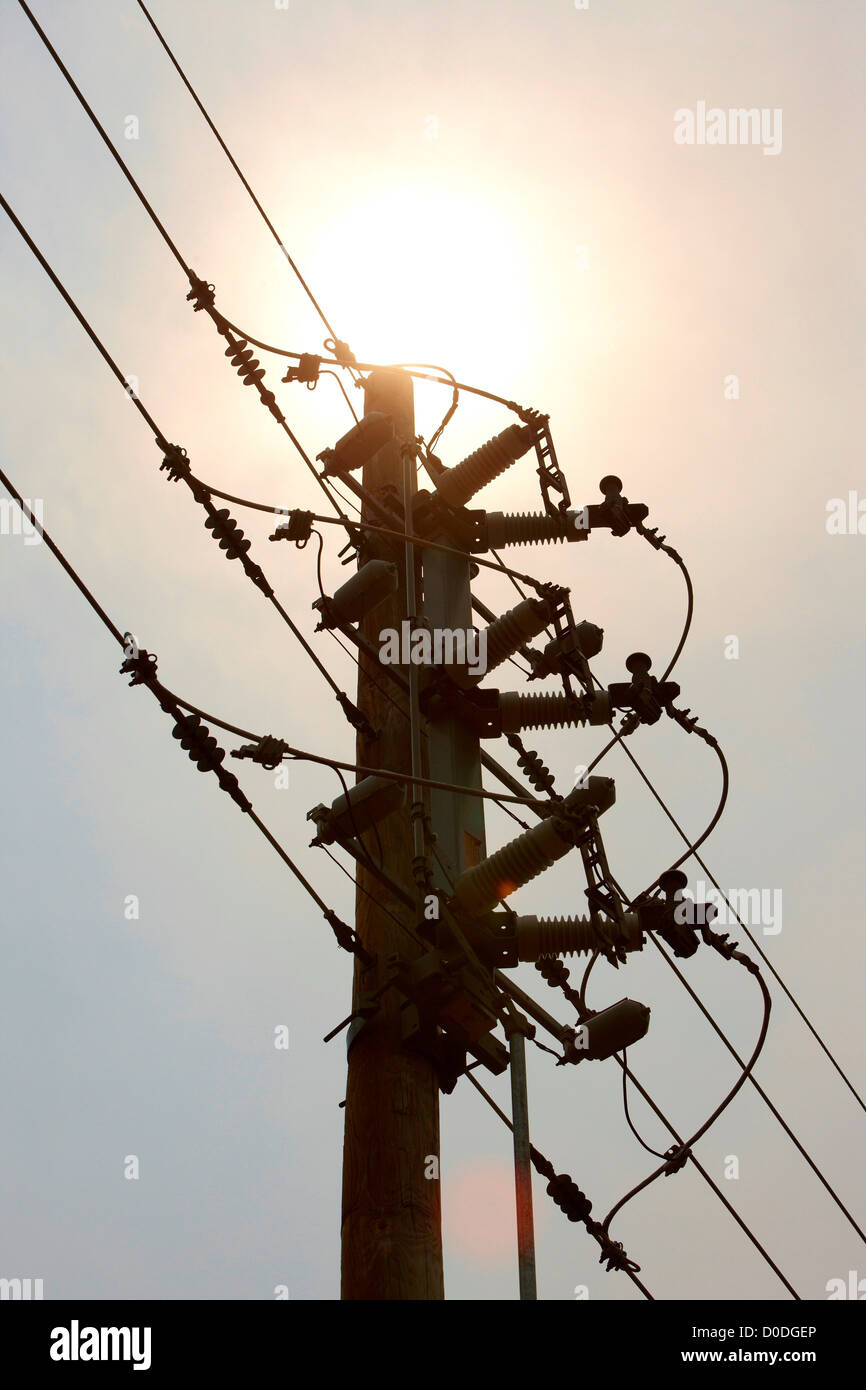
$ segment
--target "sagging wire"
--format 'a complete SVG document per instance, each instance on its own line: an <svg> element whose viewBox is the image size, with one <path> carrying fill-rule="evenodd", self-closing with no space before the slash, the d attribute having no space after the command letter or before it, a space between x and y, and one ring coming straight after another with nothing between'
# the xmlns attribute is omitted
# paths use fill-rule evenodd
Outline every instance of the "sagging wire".
<svg viewBox="0 0 866 1390"><path fill-rule="evenodd" d="M117 364L18 218L1 192L0 204L118 381L154 434L156 443L163 455L160 471L166 470L169 481L183 481L196 501L207 513L206 526L228 558L238 560L247 576L271 603L331 688L347 719L358 729L369 727L351 700L341 690L277 598L261 567L248 558L250 543L226 509L217 510L213 505L209 492L192 474L185 449L168 441L137 394L129 394L127 383Z"/></svg>
<svg viewBox="0 0 866 1390"><path fill-rule="evenodd" d="M642 1147L653 1156L666 1161L669 1155L656 1150L644 1140L633 1123L629 1110L627 1086L629 1075L627 1063L627 1049L623 1048L622 1053L622 1099L625 1119L632 1133Z"/></svg>
<svg viewBox="0 0 866 1390"><path fill-rule="evenodd" d="M693 1153L689 1151L688 1160L719 1199L794 1299L800 1298L797 1292L747 1224ZM568 986L569 972L562 960L550 957L536 962L536 967L549 986L558 989L575 1009L579 1018L588 1017L588 1011L580 994ZM670 1161L682 1150L684 1142L670 1121L628 1066L624 1050L622 1058L614 1052L614 1059L627 1075L628 1079L669 1132L676 1143L663 1155L651 1149L654 1156ZM627 896L614 884L624 903ZM740 1067L746 1064L734 1053ZM643 1143L633 1126L631 1132ZM754 1077L750 1076L751 1083L756 1084ZM582 990L586 984L585 975ZM659 950L658 943L652 938Z"/></svg>
<svg viewBox="0 0 866 1390"><path fill-rule="evenodd" d="M339 342L329 321L269 217L190 82L172 50L142 0L138 0L139 7L201 114L227 158L271 234L298 280L335 344Z"/></svg>
<svg viewBox="0 0 866 1390"><path fill-rule="evenodd" d="M191 287L186 299L194 300L194 310L205 310L229 345L226 355L231 355L245 383L256 388L263 403L274 416L340 518L345 515L324 479L319 476L305 451L277 406L274 395L263 384L264 370L250 360L247 341L239 334L235 340L230 334L238 331L214 309L213 286L198 278L186 262L90 105L32 12L25 0L18 0L19 4L68 84L157 230L183 271Z"/></svg>
<svg viewBox="0 0 866 1390"><path fill-rule="evenodd" d="M787 987L778 975L778 973L754 939L745 924L741 923L752 941L763 957L784 989L786 994L794 1005L803 1020L807 1025L815 1038L844 1081L863 1109L866 1110L866 1106L848 1078L820 1037ZM162 225L142 193L129 174L110 142L106 138L106 142L116 160L126 175L131 181L141 199L143 204L151 215L152 219L162 233L167 243L178 261L184 268L189 273L179 253ZM24 0L19 0L23 8L55 59L84 107L90 116L94 123L104 136L102 131L91 110L60 61L56 53L48 42L43 32L36 23L28 6L24 4ZM515 403L507 401L505 398L496 396L492 393L481 391L477 388L463 387L462 388L487 397L488 399L495 400L515 410L520 414L522 409ZM339 357L333 365L344 367L347 365L345 357L341 361ZM690 590L690 582L687 573L683 570L686 575L686 581ZM675 655L674 661L682 647L682 639L680 645ZM698 861L707 872L706 867L696 854ZM715 886L720 893L722 892L717 883L713 880ZM336 339L334 342L334 348L338 347ZM441 384L450 384L443 380ZM371 367L375 364L366 364ZM292 354L295 356L300 356L300 354ZM735 914L740 921L738 914ZM332 502L334 498L329 498ZM342 348L342 344L338 345ZM418 373L419 376L423 374Z"/></svg>
<svg viewBox="0 0 866 1390"><path fill-rule="evenodd" d="M193 756L198 754L198 770L216 773L221 786L254 823L320 910L342 948L370 963L372 958L361 945L354 930L332 910L258 816L249 800L240 789L237 779L220 766L224 755L201 722L206 716L177 697L156 679L156 661L150 654L137 647L129 632L123 633L117 627L26 503L1 467L0 481L34 527L74 584L123 651L126 658L120 671L132 677L130 684L146 684L165 711L175 718L175 735ZM195 726L185 725L179 713L184 707L197 722ZM245 731L227 725L231 732L248 737ZM135 654L131 657L126 655L131 649Z"/></svg>
<svg viewBox="0 0 866 1390"><path fill-rule="evenodd" d="M533 1144L530 1153L533 1166L540 1175L548 1179L547 1192L570 1220L582 1222L591 1236L601 1247L600 1263L604 1264L608 1272L615 1270L626 1274L647 1300L654 1301L653 1296L637 1276L641 1266L629 1259L620 1243L611 1241L598 1222L591 1219L592 1203L567 1174L557 1174L552 1164ZM512 1122L470 1071L465 1074L470 1082L512 1133Z"/></svg>
<svg viewBox="0 0 866 1390"><path fill-rule="evenodd" d="M761 991L763 1006L763 1017L756 1044L750 1057L733 1086L707 1119L680 1147L676 1153L665 1157L661 1165L617 1201L606 1216L602 1226L607 1234L615 1215L637 1195L661 1176L678 1171L687 1161L691 1148L709 1129L732 1102L747 1080L763 1048L767 1035L772 1004L770 995L758 965L736 947L735 943L730 943L709 928L704 926L702 933L705 941L726 958L736 960L755 977Z"/></svg>

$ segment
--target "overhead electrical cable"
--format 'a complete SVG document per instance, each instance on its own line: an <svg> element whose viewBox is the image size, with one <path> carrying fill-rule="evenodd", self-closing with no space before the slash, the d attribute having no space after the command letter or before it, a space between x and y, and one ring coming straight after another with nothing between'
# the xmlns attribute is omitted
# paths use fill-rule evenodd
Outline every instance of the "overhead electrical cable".
<svg viewBox="0 0 866 1390"><path fill-rule="evenodd" d="M271 234L334 342L339 342L333 328L308 284L240 167L235 159L163 35L143 1L138 0L139 7L212 133L220 146Z"/></svg>
<svg viewBox="0 0 866 1390"><path fill-rule="evenodd" d="M190 283L199 283L194 273L186 262L147 198L57 52L33 14L26 0L17 0L28 18L123 174ZM279 412L276 417L283 430L339 516L344 517L342 510L325 480L318 473L303 447ZM208 307L203 304L195 307Z"/></svg>
<svg viewBox="0 0 866 1390"><path fill-rule="evenodd" d="M126 651L130 633L123 634L111 619L44 527L37 519L4 470L0 467L0 481L27 518L34 526L49 549L117 643ZM273 848L320 910L336 933L343 931L344 942L356 940L354 931L339 920L311 883L257 815L250 803L245 799L247 803L242 808ZM176 703L189 709L184 703L175 697Z"/></svg>
<svg viewBox="0 0 866 1390"><path fill-rule="evenodd" d="M129 394L126 380L112 357L10 206L0 192L0 204L65 301L140 414L153 432L157 444L166 455L161 467L169 466L172 455L178 461L169 468L169 477L184 478L197 501L209 511L207 526L220 539L220 548L241 561L248 575L269 600L331 688L350 722L354 722L358 714L353 704L339 687L286 611L267 582L260 567L249 561L245 551L249 545L225 513L217 513L190 471L183 451L170 444L137 394Z"/></svg>

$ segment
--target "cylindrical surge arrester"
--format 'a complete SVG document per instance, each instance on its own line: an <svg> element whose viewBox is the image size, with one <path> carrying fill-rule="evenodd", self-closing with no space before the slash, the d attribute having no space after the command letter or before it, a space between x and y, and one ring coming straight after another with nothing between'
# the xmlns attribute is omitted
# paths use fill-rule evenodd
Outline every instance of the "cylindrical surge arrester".
<svg viewBox="0 0 866 1390"><path fill-rule="evenodd" d="M503 899L541 873L573 848L574 842L569 824L553 816L526 831L478 865L463 871L456 880L454 898L456 905L470 913L478 914L490 911Z"/></svg>
<svg viewBox="0 0 866 1390"><path fill-rule="evenodd" d="M341 623L355 623L397 589L399 582L398 570L394 564L381 559L373 559L364 564L353 576L337 589L332 597L319 598L311 606L322 614L319 627L329 629Z"/></svg>
<svg viewBox="0 0 866 1390"><path fill-rule="evenodd" d="M509 610L493 622L484 630L487 657L486 668L488 672L501 664L517 651L521 646L544 631L548 620L547 606L541 600L529 598Z"/></svg>
<svg viewBox="0 0 866 1390"><path fill-rule="evenodd" d="M606 692L595 694L588 699L570 697L560 693L544 693L525 695L515 692L501 692L499 698L502 732L506 734L532 728L561 727L588 723L592 725L607 724L611 717L610 699Z"/></svg>
<svg viewBox="0 0 866 1390"><path fill-rule="evenodd" d="M515 424L487 442L456 466L444 472L437 480L435 485L438 493L446 503L453 507L463 506L481 489L509 467L531 447L535 436L532 428Z"/></svg>
<svg viewBox="0 0 866 1390"><path fill-rule="evenodd" d="M535 543L557 542L562 540L577 541L586 539L588 531L582 521L582 512L569 511L565 513L550 515L542 513L508 514L501 512L489 512L486 519L486 533L488 549L497 549L512 545L523 545Z"/></svg>
<svg viewBox="0 0 866 1390"><path fill-rule="evenodd" d="M599 934L592 919L575 917L541 918L534 915L517 916L515 928L518 957L521 961L534 961L546 956L556 956L589 953L599 946ZM626 951L640 949L643 940L638 913L625 912L620 929L613 922L607 925L614 938Z"/></svg>

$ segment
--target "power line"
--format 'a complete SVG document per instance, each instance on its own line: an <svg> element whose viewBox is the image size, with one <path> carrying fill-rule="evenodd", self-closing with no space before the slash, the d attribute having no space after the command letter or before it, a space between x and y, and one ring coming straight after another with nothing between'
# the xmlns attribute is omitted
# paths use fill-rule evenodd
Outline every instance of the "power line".
<svg viewBox="0 0 866 1390"><path fill-rule="evenodd" d="M750 1071L747 1079L758 1092L787 1135L812 1169L857 1234L866 1242L866 1236L822 1172L797 1138L772 1101ZM591 766L595 766L614 743L618 742L658 802L689 848L675 863L682 864L694 851L694 846L626 745L622 731L602 752ZM660 945L653 934L648 933L654 945L677 976L740 1066L746 1065L725 1034L668 954ZM713 740L715 751L723 764L725 796L727 787L727 766L720 748ZM650 892L657 884L657 880L630 902L636 902ZM695 854L711 881L719 887L699 856ZM630 905L627 895L615 884L624 904ZM709 829L717 822L720 812L718 808ZM698 844L707 837L708 830L694 844ZM741 919L735 911L734 915L746 931ZM723 899L731 906L723 892Z"/></svg>
<svg viewBox="0 0 866 1390"><path fill-rule="evenodd" d="M647 1177L631 1189L613 1206L603 1222L604 1229L608 1230L615 1215L640 1192L663 1175L671 1171L671 1164L681 1158L684 1163L686 1154L701 1137L705 1134L732 1102L749 1077L765 1043L771 1011L771 997L759 969L749 958L737 950L732 950L729 955L745 967L757 980L763 998L763 1016L758 1038L748 1063L744 1064L741 1074L734 1085L709 1117L681 1147L680 1153L671 1159L667 1159ZM706 933L707 938L712 945L714 933Z"/></svg>
<svg viewBox="0 0 866 1390"><path fill-rule="evenodd" d="M159 28L142 0L138 0L139 7L212 133L216 139L264 222L333 340L338 343L336 333L272 222L200 99Z"/></svg>
<svg viewBox="0 0 866 1390"><path fill-rule="evenodd" d="M28 519L38 530L40 535L72 581L114 639L126 651L129 634L122 634L49 534L35 516L5 472L0 467L0 481ZM247 800L247 804L242 807L304 889L317 905L337 934L341 928L350 935L345 940L354 939L354 932L334 914L303 873L261 820ZM194 708L172 697L175 703L189 709Z"/></svg>
<svg viewBox="0 0 866 1390"><path fill-rule="evenodd" d="M712 743L722 765L723 773L723 791L720 803L710 824L698 839L692 842L636 759L625 741L631 729L615 730L615 735L590 764L587 773L593 770L616 744L620 746L688 848L672 867L677 867L693 856L727 906L816 1041L862 1109L866 1112L866 1105L859 1093L802 1008L778 971L742 918L733 907L729 899L697 850L718 822L728 795L729 779L727 764L717 742ZM665 679L670 672L682 646L682 641L665 674ZM641 897L653 890L654 884L637 896ZM691 582L688 578L689 592L691 596Z"/></svg>
<svg viewBox="0 0 866 1390"><path fill-rule="evenodd" d="M432 366L426 371L419 370L416 364L399 362L383 363L355 360L350 366L367 371L403 369L411 378L449 387L461 393L471 394L504 406L522 419L529 419L531 412L513 400L464 382L457 381L453 374L445 368ZM260 350L272 355L294 360L298 360L306 354L276 346L268 343L248 333L223 315L220 315L226 327ZM321 358L321 365L346 369L349 364L337 358ZM431 371L441 375L429 375Z"/></svg>
<svg viewBox="0 0 866 1390"><path fill-rule="evenodd" d="M866 1112L866 1105L851 1081L801 1007L776 968L742 918L737 912L702 858L697 852L697 846L708 837L706 832L692 844L688 836L642 769L624 741L616 739L676 830L688 847L687 852L676 861L675 867L683 863L688 858L693 856L716 889L753 946L758 952L787 997L862 1109ZM725 773L725 786L727 786L727 764L723 762ZM722 758L721 750L716 746L717 755ZM652 889L645 889L640 896ZM718 811L713 823L717 823Z"/></svg>
<svg viewBox="0 0 866 1390"><path fill-rule="evenodd" d="M623 1071L623 1100L625 1115L629 1127L642 1146L655 1156L664 1160L664 1168L658 1171L675 1172L688 1159L698 1171L794 1298L799 1299L797 1292L739 1213L725 1196L693 1153L691 1145L682 1139L666 1116L627 1065L627 1053L624 1047L621 1057L614 1052L614 1058ZM626 1086L629 1079L676 1141L676 1146L663 1156L645 1142L632 1123L628 1107ZM581 1020L590 1016L585 1000L588 977L600 954L596 950L592 955L582 980L579 992L575 993L567 984L569 972L564 966L554 971L542 970L539 962L537 967L551 988L557 988L576 1009ZM708 1123L719 1115L733 1097L732 1092Z"/></svg>
<svg viewBox="0 0 866 1390"><path fill-rule="evenodd" d="M184 451L170 445L136 392L129 397L154 434L158 445L167 455L163 462L163 468L171 462L169 477L184 479L196 500L209 511L208 527L224 537L221 546L230 555L240 559L247 575L264 593L331 688L350 722L354 722L357 716L355 706L342 691L277 598L260 568L247 559L243 535L226 514L215 513L206 491L190 472ZM112 357L8 203L0 192L0 204L65 301L109 367L128 395L126 380Z"/></svg>
<svg viewBox="0 0 866 1390"><path fill-rule="evenodd" d="M608 1254L625 1256L618 1242L605 1242L599 1223L591 1221L589 1214L592 1205L577 1189L573 1196L583 1198L583 1202L576 1204L586 1208L584 1215L579 1218L583 1220L589 1233L602 1247L601 1263L608 1259ZM576 1187L566 1175L556 1175L552 1165L533 1144L531 1151L533 1166L545 1176L549 1177L548 1192L552 1195L551 1189L557 1181L564 1187L568 1183ZM626 1257L608 1264L608 1269L617 1269L627 1275L648 1301L654 1301L653 1296L637 1276L638 1267ZM513 1123L469 1070L466 1077L508 1128L513 1132ZM576 1219L570 1215L568 1219Z"/></svg>
<svg viewBox="0 0 866 1390"><path fill-rule="evenodd" d="M800 1296L739 1213L694 1154L689 1148L688 1159L722 1203L790 1293L795 1300L800 1300ZM621 1057L614 1053L614 1058L623 1071L623 1096L626 1119L632 1132L645 1149L660 1158L670 1159L670 1154L662 1155L647 1145L635 1128L628 1113L626 1086L627 1080L631 1082L672 1136L679 1150L686 1148L686 1144L628 1066L625 1048Z"/></svg>
<svg viewBox="0 0 866 1390"><path fill-rule="evenodd" d="M17 0L20 6L30 21L48 51L95 127L101 134L106 147L145 208L153 224L159 232L175 259L188 278L192 275L190 269L164 225L104 130L90 105L35 17L26 0Z"/></svg>
<svg viewBox="0 0 866 1390"><path fill-rule="evenodd" d="M109 149L129 180L136 191L146 209L157 227L158 227L167 243L178 261L184 269L190 279L193 279L192 272L185 265L181 256L176 247L170 238L162 225L148 202L142 193L135 181L129 173L116 151L107 138L99 123L93 113L91 109L72 80L62 63L46 38L43 32L38 25L35 20L28 6L24 2L24 0L18 0L25 12L31 20L38 33L39 33L55 60L58 64L65 77L72 87L91 119L94 124L103 136ZM118 371L115 365L107 355L96 337L93 333L89 326L83 318L79 313L77 309L66 294L59 282L50 270L50 269L39 254L35 247L27 235L24 231L20 224L14 216L11 211L4 199L2 201L4 207L20 231L21 231L28 243L37 255L52 278L57 286L61 291L67 301L74 310L79 318L79 320L86 329L94 342L103 354L103 355L112 367L121 382L125 388L125 381ZM197 104L211 127L234 166L239 175L242 179L246 186L248 191L252 197L261 212L263 216L265 215L263 211L252 193L252 191L241 173L240 168L236 165L229 152L227 148L209 118L203 107L199 101L195 93L186 79L185 76L171 53L170 49L169 49L152 20L151 20L149 15L144 5L141 4L141 0L139 0L140 6L151 24L164 47L180 73L189 90L195 99ZM681 860L677 861L678 863L681 862L691 854L695 852L695 856L705 869L706 873L706 866L703 865L703 862L696 853L696 849L709 834L714 826L717 822L720 815L721 815L724 804L725 797L727 793L727 769L725 761L720 749L719 750L714 740L712 740L713 744L716 748L717 753L720 759L722 765L723 775L723 788L722 799L719 807L713 820L708 828L698 840L694 841L694 843L690 843L687 838L681 830L680 831L686 843L689 847L685 855L683 855ZM676 661L683 647L691 620L691 616L693 607L693 595L691 583L688 572L680 559L676 554L671 548L666 546L660 541L652 540L652 543L658 548L662 548L666 550L680 565L683 570L687 586L688 600L688 609L685 628L679 644L675 652L671 662L667 670L666 675L669 673ZM311 648L308 646L299 632L295 627L288 615L276 599L271 590L271 593L267 595L271 601L277 608L281 615L293 631L298 639L302 642L307 652L318 666L321 671L325 674L326 678L330 680L330 678L324 668L318 660ZM780 979L780 983L782 983L788 996L795 1005L804 1020L810 1028L816 1038L819 1042L830 1059L830 1060L834 1062L834 1065L843 1077L855 1096L863 1109L866 1110L866 1106L863 1105L863 1102L851 1084L845 1076L838 1064L832 1056L814 1029L811 1024L808 1023L808 1020L805 1015L796 1003L793 997L784 985ZM515 405L515 403L506 401L505 398L496 396L491 393L480 391L475 388L468 387L462 388L460 383L456 383L453 377L449 373L450 381L442 380L442 384L451 384L455 392L455 400L458 389L465 389L470 391L475 390L475 394L478 394L483 396L487 396L489 399L497 401L508 406L513 409L517 410L518 413L521 413L521 408ZM303 453L300 446L291 434L291 432L286 425L284 421L281 422L289 435L292 439L308 466L317 478L317 479L323 487L332 503L332 505L336 505L334 502L333 498L328 490L325 486L323 480L319 478L319 475L315 473L315 469L312 468L312 464L310 462ZM222 332L224 328L227 328L233 332L238 333L241 331L236 329L235 330L234 325L230 324L228 320L226 320L220 315L218 315L215 310L212 316L213 318L221 332ZM156 432L158 442L163 443L165 442L163 437L156 428L151 418L143 408L141 407L142 412L145 418L151 426ZM499 565L491 565L492 568L500 568L512 578L512 582L514 582L514 577L517 572L511 571L506 568L500 560ZM247 341L257 341L252 339L245 339L240 345L236 344L231 344L233 349L238 348L239 346L245 350ZM340 361L338 357L337 361L330 365L346 367L348 365L346 361ZM537 586L537 581L533 580L530 576L521 576L524 580L524 582L528 582ZM404 780L414 784L420 784L418 778L404 777ZM451 790L456 790L465 791L469 789L450 787L449 784L439 784L439 785ZM524 798L523 800L528 804L534 805L533 807L537 806L537 802L530 798ZM337 765L335 760L319 759L319 761L328 762L329 765L336 767ZM289 256L289 260L301 280L301 283L306 287L305 283L291 260ZM331 682L332 686L340 699L341 693L335 683ZM757 944L754 939L749 932L748 934L748 928L743 924L744 927L753 943L757 946ZM348 521L341 514L341 524L349 525ZM493 796L493 799L499 800L503 799L493 794L487 794ZM436 368L431 368L431 370L436 371L440 371L444 372L444 369ZM373 528L376 529L382 529L385 534L389 534L386 528ZM777 979L779 978L775 969L771 966L773 972ZM423 374L417 372L413 375L417 375L423 379L424 379ZM270 351L274 349L268 349L266 345L258 344L256 345L263 347ZM364 366L368 366L372 368L375 364L358 364ZM746 1078L744 1075L738 1084L741 1085ZM614 741L620 741L622 737L621 733ZM513 797L505 799L512 800L519 800L520 798ZM750 1061L747 1071L750 1072L752 1064ZM330 331L330 327L327 323L327 320L325 320L323 315L323 320L326 324ZM197 304L196 307L208 307L202 304ZM140 406L140 402L134 397L136 404ZM630 750L626 749L628 756L631 758ZM761 950L761 954L766 961L767 958ZM436 380L436 378L427 377L426 379L431 380ZM95 600L92 600L92 596L90 596L91 603L95 604ZM271 229L276 237L277 235L272 226ZM714 885L718 888L718 886L713 878ZM395 532L394 535L398 535L401 533ZM349 765L352 766L354 770L356 765ZM762 981L762 988L766 989L765 988ZM287 355L298 355L296 354L284 354ZM632 759L636 766L637 765L634 759ZM336 507L337 511L339 512L339 507ZM97 606L96 611L100 611ZM431 786L437 784L430 783ZM328 518L326 519L330 521L332 519ZM350 407L351 409L351 402L349 402ZM859 1233L859 1227L855 1229L857 1229ZM314 305L316 300L313 300ZM649 779L644 778L645 781ZM278 242L279 240L278 236L277 238ZM280 243L281 247L282 245L281 241ZM282 250L285 250L284 246ZM348 397L346 397L346 398L348 402ZM440 433L442 428L440 427ZM322 520L326 520L323 517ZM408 539L414 539L409 537ZM497 555L497 561L499 558ZM624 748L625 746L624 742L623 744ZM676 824L675 820L673 824ZM678 825L676 829L679 829ZM491 562L486 562L489 564ZM711 879L713 877L710 875ZM318 305L315 306L318 308ZM673 817L670 818L673 820ZM760 950L760 947L757 948ZM766 1028L763 1030L766 1031ZM312 294L310 297L312 298ZM251 354L247 354L248 356ZM862 1235L862 1231L860 1234ZM517 585L514 586L518 587ZM447 422L447 416L446 419Z"/></svg>
<svg viewBox="0 0 866 1390"><path fill-rule="evenodd" d="M755 1077L751 1072L748 1078L780 1125L817 1177L851 1226L866 1245L866 1236L821 1170L806 1150ZM741 1067L746 1065L715 1019L670 956L659 944L655 937L649 934L653 943L726 1047Z"/></svg>
<svg viewBox="0 0 866 1390"><path fill-rule="evenodd" d="M17 0L110 153L193 288L187 298L194 298L197 292L195 287L201 284L185 260L135 178L122 158L95 113L31 11L25 0ZM339 516L345 517L326 482L317 472L311 460L280 412L275 413L275 407L270 410ZM195 305L207 310L221 333L225 336L222 324L231 327L207 302ZM272 393L266 393L261 385L261 373L258 379L250 383L259 386L261 394L269 396L273 402ZM239 351L243 351L245 344L231 344Z"/></svg>

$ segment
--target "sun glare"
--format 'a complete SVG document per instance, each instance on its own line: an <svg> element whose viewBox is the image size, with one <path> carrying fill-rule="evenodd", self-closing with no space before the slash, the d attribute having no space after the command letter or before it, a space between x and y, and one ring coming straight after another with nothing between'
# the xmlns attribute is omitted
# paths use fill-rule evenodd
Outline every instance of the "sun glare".
<svg viewBox="0 0 866 1390"><path fill-rule="evenodd" d="M452 359L456 350L465 362L476 344L483 353L488 377L512 356L516 303L526 293L519 229L489 200L438 186L413 183L376 191L346 205L345 212L332 221L318 242L310 273L316 285L328 285L328 300L341 305L341 324L347 325L355 352L377 361Z"/></svg>

